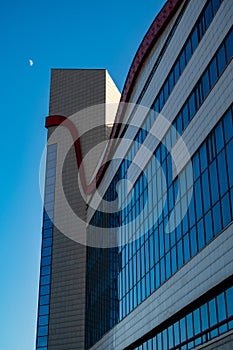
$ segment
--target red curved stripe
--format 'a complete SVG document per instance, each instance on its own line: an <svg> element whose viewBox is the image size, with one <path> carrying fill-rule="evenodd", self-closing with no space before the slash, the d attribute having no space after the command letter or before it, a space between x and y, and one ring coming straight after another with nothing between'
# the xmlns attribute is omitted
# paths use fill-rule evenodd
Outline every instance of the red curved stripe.
<svg viewBox="0 0 233 350"><path fill-rule="evenodd" d="M82 153L80 140L77 128L71 120L63 116L57 115L53 115L55 116L49 116L46 118L46 122L45 127L48 128L53 126L57 126L61 125L69 130L70 133L74 142L74 145L77 163L78 168L82 186L83 190L86 193L84 194L88 194L92 193L96 186L96 183L95 178L91 183L87 185L86 180L85 172L82 161Z"/></svg>
<svg viewBox="0 0 233 350"><path fill-rule="evenodd" d="M128 102L141 68L155 43L159 38L171 18L184 0L168 0L163 7L153 22L141 43L134 58L125 82L120 102ZM119 133L120 125L123 115L123 104L120 103L116 116L110 137L110 139L104 158L102 165L99 170L95 179L89 184L86 183L85 173L82 162L82 154L78 131L73 123L66 117L57 115L55 116L47 116L45 127L47 128L54 126L62 125L68 129L72 136L74 143L75 150L78 168L83 189L86 194L91 194L102 177L107 167L106 163L109 158L110 153L114 145L114 141Z"/></svg>

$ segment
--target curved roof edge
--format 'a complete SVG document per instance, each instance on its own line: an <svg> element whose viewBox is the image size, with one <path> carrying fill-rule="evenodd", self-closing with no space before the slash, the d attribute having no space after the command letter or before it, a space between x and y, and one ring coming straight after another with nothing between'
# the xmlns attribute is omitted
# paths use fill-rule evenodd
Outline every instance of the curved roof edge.
<svg viewBox="0 0 233 350"><path fill-rule="evenodd" d="M138 76L142 65L150 53L151 49L159 38L169 21L177 10L183 1L184 0L168 0L158 14L151 25L143 39L136 53L127 76L123 89L121 102L128 102L131 93L136 79Z"/></svg>
<svg viewBox="0 0 233 350"><path fill-rule="evenodd" d="M86 182L84 170L81 165L82 161L82 155L77 128L63 116L48 116L46 119L46 128L63 124L67 128L68 128L73 138L75 146L76 158L78 167L81 172L81 179L83 188L86 194L91 194L93 191L96 185L98 186L108 166L107 161L114 146L114 140L117 136L121 125L121 120L124 108L123 107L124 103L121 102L128 102L130 96L135 83L140 71L141 67L150 53L151 49L159 38L165 28L172 17L184 0L167 0L167 1L153 22L143 39L137 51L132 63L125 82L118 110L116 116L110 137L109 143L106 151L102 165L98 171L96 178L92 183L88 184Z"/></svg>

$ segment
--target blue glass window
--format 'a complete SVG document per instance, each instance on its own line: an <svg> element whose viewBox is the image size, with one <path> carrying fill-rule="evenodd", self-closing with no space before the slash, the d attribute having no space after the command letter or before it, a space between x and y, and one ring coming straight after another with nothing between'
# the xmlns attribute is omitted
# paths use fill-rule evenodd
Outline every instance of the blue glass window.
<svg viewBox="0 0 233 350"><path fill-rule="evenodd" d="M40 326L38 329L38 335L39 337L48 335L48 326Z"/></svg>
<svg viewBox="0 0 233 350"><path fill-rule="evenodd" d="M218 77L217 65L217 61L216 58L214 58L209 68L210 76L210 86L213 87L213 86L216 82Z"/></svg>
<svg viewBox="0 0 233 350"><path fill-rule="evenodd" d="M233 44L232 46L233 40L233 31L231 30L227 37L226 42L226 48L227 62L228 62L232 59L233 53Z"/></svg>

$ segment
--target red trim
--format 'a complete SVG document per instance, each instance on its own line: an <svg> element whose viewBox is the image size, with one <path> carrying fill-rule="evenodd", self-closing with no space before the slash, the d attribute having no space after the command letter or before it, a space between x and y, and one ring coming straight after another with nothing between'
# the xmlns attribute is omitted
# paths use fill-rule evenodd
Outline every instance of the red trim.
<svg viewBox="0 0 233 350"><path fill-rule="evenodd" d="M86 182L85 172L82 161L82 152L80 140L78 131L76 127L73 122L69 119L63 116L56 115L54 116L48 116L46 119L45 127L48 128L54 126L62 125L64 127L68 129L71 135L74 142L74 145L77 163L82 186L85 193L88 194L92 193L96 186L96 180L92 181L88 186Z"/></svg>
<svg viewBox="0 0 233 350"><path fill-rule="evenodd" d="M141 68L155 43L159 38L165 28L173 15L184 0L167 0L167 1L157 16L147 32L138 49L131 66L123 89L120 102L125 102L129 101L131 93L135 84ZM87 195L93 192L103 175L106 168L106 163L113 148L114 144L114 139L116 138L119 131L119 126L123 116L123 104L120 104L114 123L111 134L109 143L104 157L103 164L100 168L95 179L87 186L84 169L82 163L82 155L78 132L74 124L70 120L63 116L55 115L57 116L48 116L46 119L46 128L54 126L62 125L67 128L70 132L74 141L77 163L83 188L83 189Z"/></svg>

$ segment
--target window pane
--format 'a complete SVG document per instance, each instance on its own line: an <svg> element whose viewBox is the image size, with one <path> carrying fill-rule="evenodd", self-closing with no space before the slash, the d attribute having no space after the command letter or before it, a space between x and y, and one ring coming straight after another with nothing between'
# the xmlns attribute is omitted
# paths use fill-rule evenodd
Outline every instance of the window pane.
<svg viewBox="0 0 233 350"><path fill-rule="evenodd" d="M219 183L220 187L220 196L223 196L228 189L228 181L226 167L225 151L223 150L219 155L217 160L218 164Z"/></svg>
<svg viewBox="0 0 233 350"><path fill-rule="evenodd" d="M209 170L210 178L210 184L211 192L212 204L216 203L216 202L219 198L218 181L217 174L216 161L214 161L210 166Z"/></svg>
<svg viewBox="0 0 233 350"><path fill-rule="evenodd" d="M212 0L213 12L214 16L215 15L220 6L221 2L221 0Z"/></svg>
<svg viewBox="0 0 233 350"><path fill-rule="evenodd" d="M207 70L203 77L201 83L202 81L203 93L203 97L205 98L209 92L210 90L210 85L209 74L209 70Z"/></svg>
<svg viewBox="0 0 233 350"><path fill-rule="evenodd" d="M42 326L38 327L38 336L44 336L48 335L48 326Z"/></svg>
<svg viewBox="0 0 233 350"><path fill-rule="evenodd" d="M39 325L47 325L48 323L48 315L44 316L40 316L39 319Z"/></svg>
<svg viewBox="0 0 233 350"><path fill-rule="evenodd" d="M197 252L197 242L196 231L196 227L193 227L190 232L190 237L191 251L191 255L194 256Z"/></svg>
<svg viewBox="0 0 233 350"><path fill-rule="evenodd" d="M209 328L209 324L208 311L207 304L205 304L201 306L201 321L202 331L207 330L205 329Z"/></svg>
<svg viewBox="0 0 233 350"><path fill-rule="evenodd" d="M206 27L208 27L209 26L212 19L213 14L212 13L212 8L211 1L210 1L208 6L207 7L205 11L205 17Z"/></svg>
<svg viewBox="0 0 233 350"><path fill-rule="evenodd" d="M227 317L233 316L233 287L232 287L226 291L226 297L227 313Z"/></svg>
<svg viewBox="0 0 233 350"><path fill-rule="evenodd" d="M222 230L221 217L221 212L220 203L218 202L213 208L213 214L214 230L214 235L217 235Z"/></svg>
<svg viewBox="0 0 233 350"><path fill-rule="evenodd" d="M220 75L221 75L226 66L226 56L225 47L226 46L222 45L217 54L218 73Z"/></svg>
<svg viewBox="0 0 233 350"><path fill-rule="evenodd" d="M204 213L205 213L209 210L210 206L210 195L209 184L208 169L205 169L207 170L203 173L201 178L202 182L202 188L204 189L203 194L203 199Z"/></svg>
<svg viewBox="0 0 233 350"><path fill-rule="evenodd" d="M180 69L181 73L182 73L184 69L186 64L185 59L185 52L184 50L181 54L180 59L179 57L180 63Z"/></svg>
<svg viewBox="0 0 233 350"><path fill-rule="evenodd" d="M190 247L189 238L189 234L186 234L184 238L184 262L186 263L190 258Z"/></svg>
<svg viewBox="0 0 233 350"><path fill-rule="evenodd" d="M233 185L233 163L232 159L233 149L233 138L228 145L226 147L227 159L228 173L230 185L231 188Z"/></svg>
<svg viewBox="0 0 233 350"><path fill-rule="evenodd" d="M43 285L45 286L41 286L40 289L40 295L45 295L49 294L50 290L50 285Z"/></svg>
<svg viewBox="0 0 233 350"><path fill-rule="evenodd" d="M205 216L204 220L205 224L205 229L206 243L209 243L213 237L213 231L212 222L212 218L211 211L209 211Z"/></svg>
<svg viewBox="0 0 233 350"><path fill-rule="evenodd" d="M47 346L47 336L43 336L45 337L38 337L37 341L37 345L38 347L41 346Z"/></svg>
<svg viewBox="0 0 233 350"><path fill-rule="evenodd" d="M43 305L45 306L40 306L39 309L39 313L40 317L42 315L48 315L49 311L49 306L47 305Z"/></svg>
<svg viewBox="0 0 233 350"><path fill-rule="evenodd" d="M195 97L195 93L192 93L192 94L189 99L189 106L190 118L191 120L194 115L196 111Z"/></svg>
<svg viewBox="0 0 233 350"><path fill-rule="evenodd" d="M227 62L229 62L230 61L233 55L233 44L232 46L233 40L233 31L232 29L227 37L226 42L226 46Z"/></svg>
<svg viewBox="0 0 233 350"><path fill-rule="evenodd" d="M233 136L233 129L232 116L231 109L224 118L223 121L224 128L225 142L227 143Z"/></svg>
<svg viewBox="0 0 233 350"><path fill-rule="evenodd" d="M217 153L219 153L221 151L224 146L224 145L223 128L222 123L219 123L215 129L215 133L216 147Z"/></svg>
<svg viewBox="0 0 233 350"><path fill-rule="evenodd" d="M214 58L209 68L210 76L210 86L213 87L213 86L217 80L218 75L217 74L217 63L216 58Z"/></svg>
<svg viewBox="0 0 233 350"><path fill-rule="evenodd" d="M204 230L203 219L201 219L198 224L197 227L197 232L198 246L198 250L201 250L205 245L205 237Z"/></svg>
<svg viewBox="0 0 233 350"><path fill-rule="evenodd" d="M229 193L225 193L227 194L222 198L221 202L221 206L223 222L223 227L225 227L231 222L231 218L230 203Z"/></svg>
<svg viewBox="0 0 233 350"><path fill-rule="evenodd" d="M187 63L190 59L192 54L191 41L192 40L189 40L186 46L185 51L186 57L186 61Z"/></svg>
<svg viewBox="0 0 233 350"><path fill-rule="evenodd" d="M196 27L191 37L192 46L193 52L194 52L198 44L198 32Z"/></svg>

